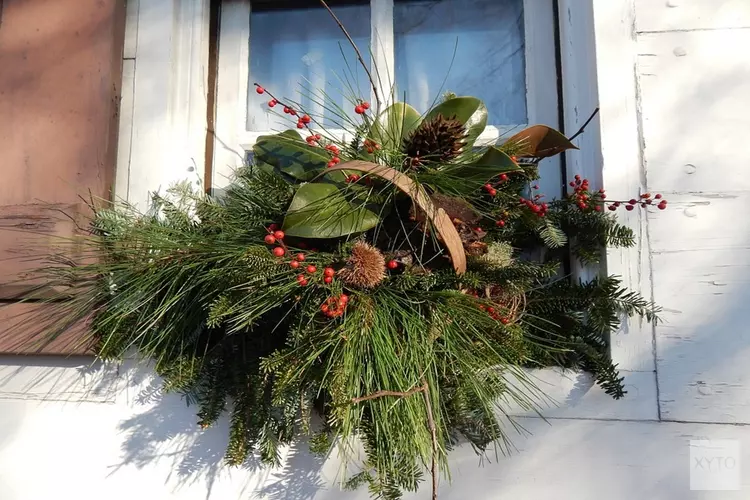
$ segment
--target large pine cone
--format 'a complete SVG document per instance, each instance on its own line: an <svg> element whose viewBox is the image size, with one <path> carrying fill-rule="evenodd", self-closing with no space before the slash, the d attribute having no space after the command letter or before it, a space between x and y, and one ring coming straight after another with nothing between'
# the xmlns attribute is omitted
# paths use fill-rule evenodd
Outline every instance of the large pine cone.
<svg viewBox="0 0 750 500"><path fill-rule="evenodd" d="M432 119L424 122L404 140L404 150L409 159L409 165L415 168L425 165L444 163L454 159L460 154L465 144L466 134L465 128L461 122L454 118L447 118L439 114Z"/></svg>

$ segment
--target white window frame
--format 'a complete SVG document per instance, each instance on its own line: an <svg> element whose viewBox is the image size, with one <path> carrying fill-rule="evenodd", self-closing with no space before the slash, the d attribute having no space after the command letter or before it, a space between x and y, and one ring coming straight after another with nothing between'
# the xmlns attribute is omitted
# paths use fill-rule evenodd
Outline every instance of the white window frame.
<svg viewBox="0 0 750 500"><path fill-rule="evenodd" d="M216 122L213 172L214 186L222 187L230 177L233 170L241 165L247 151L251 150L258 137L275 131L250 132L246 128L249 73L251 0L242 0L222 4L219 43ZM528 123L499 126L488 126L478 140L478 144L493 144L531 124L543 123L558 128L559 114L555 45L554 0L523 0L524 16L526 71L526 99ZM378 67L382 75L394 75L395 55L393 24L393 0L370 0L371 31L379 35L372 38L372 67ZM559 158L551 160L541 183L546 192L558 194L561 182ZM384 82L377 90L381 101L387 103L390 97L391 82ZM345 132L328 131L341 134L345 140Z"/></svg>

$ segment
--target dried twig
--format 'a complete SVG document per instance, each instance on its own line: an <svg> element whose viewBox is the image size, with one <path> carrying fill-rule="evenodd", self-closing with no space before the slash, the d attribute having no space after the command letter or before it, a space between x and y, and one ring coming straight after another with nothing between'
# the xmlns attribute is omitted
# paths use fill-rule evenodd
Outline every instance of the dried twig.
<svg viewBox="0 0 750 500"><path fill-rule="evenodd" d="M575 134L569 138L569 141L572 141L583 133L585 129L588 125L599 112L600 108L597 107L593 112L589 118L587 120Z"/></svg>
<svg viewBox="0 0 750 500"><path fill-rule="evenodd" d="M408 397L416 393L424 391L424 387L416 387L405 392L391 391L384 390L378 391L370 395L352 399L352 403L356 404L361 402L389 396L396 397Z"/></svg>
<svg viewBox="0 0 750 500"><path fill-rule="evenodd" d="M377 109L379 112L382 108L378 90L371 73L365 62L359 49L350 35L342 23L327 4L325 0L319 0L323 7L327 9L327 10L346 37L357 55L360 64L366 73L373 89L373 94L377 104Z"/></svg>
<svg viewBox="0 0 750 500"><path fill-rule="evenodd" d="M430 396L429 385L424 378L420 387L416 387L404 392L381 390L370 395L352 399L353 404L382 397L392 396L395 397L407 397L420 392L424 395L427 417L427 427L431 434L432 452L431 466L432 486L432 500L437 500L438 496L438 485L439 481L437 455L438 457L438 449L437 432Z"/></svg>

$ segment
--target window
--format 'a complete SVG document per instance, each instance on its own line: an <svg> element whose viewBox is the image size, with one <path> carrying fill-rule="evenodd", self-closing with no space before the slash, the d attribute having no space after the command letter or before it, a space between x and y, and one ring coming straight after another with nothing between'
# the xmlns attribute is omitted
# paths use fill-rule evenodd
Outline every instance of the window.
<svg viewBox="0 0 750 500"><path fill-rule="evenodd" d="M366 64L371 68L379 97L384 101L405 99L420 112L424 112L445 92L481 97L490 109L489 125L479 141L493 143L533 122L558 126L557 79L555 57L553 0L328 0L330 5L359 47ZM253 84L259 82L280 98L299 103L304 109L321 116L327 129L344 128L335 114L327 111L312 91L323 90L338 107L353 114L352 106L342 94L374 99L369 81L351 46L318 0L243 0L222 4L217 102L215 177L218 183L252 147L258 136L294 127L292 120L267 105L268 97L255 94ZM561 188L559 166L549 166L541 183L548 193L557 195Z"/></svg>

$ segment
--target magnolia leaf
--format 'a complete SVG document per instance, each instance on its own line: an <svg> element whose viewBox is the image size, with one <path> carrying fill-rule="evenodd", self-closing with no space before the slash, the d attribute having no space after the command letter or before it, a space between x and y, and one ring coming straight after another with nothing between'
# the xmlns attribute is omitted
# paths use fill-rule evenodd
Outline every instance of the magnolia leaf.
<svg viewBox="0 0 750 500"><path fill-rule="evenodd" d="M385 148L396 148L400 149L404 138L408 136L411 131L418 127L421 122L421 116L416 110L407 104L402 102L398 102L393 104L383 111L377 118L372 127L371 134L373 140L374 140Z"/></svg>
<svg viewBox="0 0 750 500"><path fill-rule="evenodd" d="M556 130L544 125L534 125L516 134L507 140L507 144L511 144L518 148L515 155L522 157L526 157L545 158L554 156L570 149L578 149L575 145L571 143L565 135Z"/></svg>
<svg viewBox="0 0 750 500"><path fill-rule="evenodd" d="M430 110L425 117L423 121L428 121L440 114L447 118L453 118L461 122L466 127L467 135L465 150L470 149L476 140L486 127L488 118L488 112L486 106L480 99L473 97L456 97L445 100Z"/></svg>
<svg viewBox="0 0 750 500"><path fill-rule="evenodd" d="M307 181L312 179L325 168L330 158L319 148L306 144L295 130L288 130L279 134L264 136L259 137L253 149L254 157L256 161L268 164L284 173L302 181Z"/></svg>
<svg viewBox="0 0 750 500"><path fill-rule="evenodd" d="M329 183L307 183L299 187L289 207L283 225L283 229L287 235L305 238L334 238L365 231L375 226L380 220L378 215L367 207L364 202L357 201L353 185L342 188L335 184Z"/></svg>

